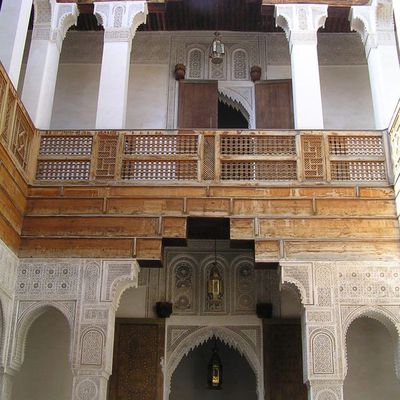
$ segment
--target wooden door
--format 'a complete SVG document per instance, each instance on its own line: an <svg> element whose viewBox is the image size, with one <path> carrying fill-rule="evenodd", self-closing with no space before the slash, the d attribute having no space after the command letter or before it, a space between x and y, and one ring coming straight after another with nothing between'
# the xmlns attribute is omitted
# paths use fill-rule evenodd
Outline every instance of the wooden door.
<svg viewBox="0 0 400 400"><path fill-rule="evenodd" d="M217 128L218 120L218 81L203 81L181 80L179 83L179 91L178 124L178 128Z"/></svg>
<svg viewBox="0 0 400 400"><path fill-rule="evenodd" d="M264 349L264 378L266 390L268 391L266 398L270 400L307 400L307 390L306 386L303 382L302 361L302 350L301 327L300 322L292 322L269 320L263 320L263 327Z"/></svg>
<svg viewBox="0 0 400 400"><path fill-rule="evenodd" d="M272 80L270 81L258 81L255 86L256 108L256 124L258 129L290 129L294 128L293 113L292 84L291 80Z"/></svg>
<svg viewBox="0 0 400 400"><path fill-rule="evenodd" d="M114 352L112 374L110 378L109 395L109 400L162 400L163 386L162 372L160 363L161 357L164 357L164 343L165 325L163 320L117 319L115 329Z"/></svg>

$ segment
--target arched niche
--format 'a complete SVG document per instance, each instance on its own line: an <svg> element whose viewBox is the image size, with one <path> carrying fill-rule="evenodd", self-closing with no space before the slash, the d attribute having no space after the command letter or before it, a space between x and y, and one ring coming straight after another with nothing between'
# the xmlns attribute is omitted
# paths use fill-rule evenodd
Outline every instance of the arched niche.
<svg viewBox="0 0 400 400"><path fill-rule="evenodd" d="M347 372L344 384L344 396L346 400L356 400L361 398L365 400L373 400L377 398L384 400L391 400L396 398L400 398L400 382L396 375L395 366L393 355L395 355L398 364L398 351L395 350L396 344L398 347L398 337L393 339L393 334L396 329L387 328L387 320L384 324L381 316L376 318L367 314L362 314L351 322L346 331L346 346Z"/></svg>
<svg viewBox="0 0 400 400"><path fill-rule="evenodd" d="M179 343L169 355L167 350L167 358L165 363L164 384L164 399L168 400L170 394L172 377L174 373L184 356L188 355L191 351L200 345L215 337L222 342L236 350L245 357L256 377L256 384L257 400L264 400L264 380L261 351L259 347L255 347L250 338L240 335L233 330L227 327L209 327L202 327L193 331L179 342Z"/></svg>
<svg viewBox="0 0 400 400"><path fill-rule="evenodd" d="M31 400L70 400L72 393L72 382L73 378L70 357L71 332L69 322L63 313L53 307L47 307L41 309L30 322L29 327L26 333L24 361L20 370L14 379L13 393L12 400L24 400L28 398Z"/></svg>
<svg viewBox="0 0 400 400"><path fill-rule="evenodd" d="M172 377L171 386L170 400L181 400L184 392L185 397L195 400L208 400L226 398L232 400L257 400L256 385L256 377L246 358L235 349L216 338L212 338L190 351L181 361L177 367ZM207 383L208 364L213 353L214 346L216 346L222 365L222 391L209 390Z"/></svg>

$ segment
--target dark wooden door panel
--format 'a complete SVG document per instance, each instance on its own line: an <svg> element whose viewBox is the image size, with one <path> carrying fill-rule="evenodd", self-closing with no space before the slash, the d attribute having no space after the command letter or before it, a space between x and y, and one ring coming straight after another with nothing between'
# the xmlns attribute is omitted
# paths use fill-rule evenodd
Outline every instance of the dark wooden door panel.
<svg viewBox="0 0 400 400"><path fill-rule="evenodd" d="M269 81L262 81L256 82L255 88L256 104L256 124L258 129L291 129L294 127L293 116L292 84L291 80L273 80Z"/></svg>
<svg viewBox="0 0 400 400"><path fill-rule="evenodd" d="M273 400L307 400L307 390L306 386L303 382L302 361L302 351L301 328L300 323L273 323L264 319L263 329L264 345L264 375L266 391L266 399Z"/></svg>
<svg viewBox="0 0 400 400"><path fill-rule="evenodd" d="M178 124L178 128L217 128L218 120L218 85L217 81L185 81L183 80L179 82L179 91Z"/></svg>
<svg viewBox="0 0 400 400"><path fill-rule="evenodd" d="M142 322L138 320L117 319L116 323L114 348L113 367L112 375L110 379L109 400L162 400L162 394L163 382L160 361L164 354L164 325L158 321L152 322Z"/></svg>

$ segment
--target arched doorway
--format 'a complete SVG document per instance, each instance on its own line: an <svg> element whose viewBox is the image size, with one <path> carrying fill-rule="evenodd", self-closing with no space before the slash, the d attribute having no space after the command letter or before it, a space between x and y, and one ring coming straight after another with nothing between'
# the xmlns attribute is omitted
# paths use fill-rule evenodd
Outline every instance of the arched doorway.
<svg viewBox="0 0 400 400"><path fill-rule="evenodd" d="M70 400L72 389L72 372L69 355L70 347L70 327L67 320L62 313L53 308L49 308L43 313L39 315L29 328L26 341L24 362L22 366L21 370L15 378L13 388L13 400Z"/></svg>
<svg viewBox="0 0 400 400"><path fill-rule="evenodd" d="M209 339L209 340L195 348L186 356L183 358L173 374L171 382L171 392L169 398L171 400L180 400L184 397L194 400L209 400L224 399L237 400L241 399L252 400L257 400L257 390L256 376L244 356L240 354L237 350L218 339ZM216 344L223 367L223 381L221 390L210 390L207 386L207 366L213 351L214 344Z"/></svg>
<svg viewBox="0 0 400 400"><path fill-rule="evenodd" d="M381 400L391 400L400 398L400 383L396 376L395 369L395 356L396 352L394 339L388 330L382 323L377 320L365 317L361 317L352 322L347 332L346 338L347 350L347 362L348 370L344 385L344 396L346 400L374 400L379 398Z"/></svg>

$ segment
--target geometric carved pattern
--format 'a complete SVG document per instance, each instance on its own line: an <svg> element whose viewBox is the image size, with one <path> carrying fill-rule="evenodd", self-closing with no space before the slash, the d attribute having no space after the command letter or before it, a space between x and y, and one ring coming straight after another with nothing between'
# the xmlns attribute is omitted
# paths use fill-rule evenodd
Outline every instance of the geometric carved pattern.
<svg viewBox="0 0 400 400"><path fill-rule="evenodd" d="M323 148L322 147L322 137L310 136L301 136L302 148L303 159L304 173L304 178L307 180L323 180L324 178Z"/></svg>
<svg viewBox="0 0 400 400"><path fill-rule="evenodd" d="M115 179L115 171L117 150L118 138L117 134L100 134L98 138L98 153L97 158L96 179Z"/></svg>
<svg viewBox="0 0 400 400"><path fill-rule="evenodd" d="M193 301L195 297L195 285L193 285L193 279L195 276L195 268L190 261L186 260L180 260L176 265L174 269L173 299L173 304L174 308L180 313L191 313L194 311L193 306Z"/></svg>
<svg viewBox="0 0 400 400"><path fill-rule="evenodd" d="M385 162L383 161L332 161L331 164L331 170L332 180L341 181L387 181Z"/></svg>
<svg viewBox="0 0 400 400"><path fill-rule="evenodd" d="M25 170L27 166L31 141L33 136L33 132L28 121L24 115L19 108L17 108L13 129L12 151L15 156L21 167Z"/></svg>
<svg viewBox="0 0 400 400"><path fill-rule="evenodd" d="M36 178L38 180L56 180L85 181L89 180L90 165L90 161L66 160L50 160L39 160L38 163Z"/></svg>
<svg viewBox="0 0 400 400"><path fill-rule="evenodd" d="M314 374L334 374L333 350L332 340L328 334L322 332L318 332L312 339L313 363L313 370Z"/></svg>
<svg viewBox="0 0 400 400"><path fill-rule="evenodd" d="M198 151L198 137L194 135L125 135L124 154L127 155L134 155L138 156L147 155L158 155L162 156L171 155L192 155L196 156Z"/></svg>
<svg viewBox="0 0 400 400"><path fill-rule="evenodd" d="M203 180L215 180L215 138L211 136L205 136L204 141L204 146L203 169Z"/></svg>
<svg viewBox="0 0 400 400"><path fill-rule="evenodd" d="M189 66L188 77L190 79L202 79L203 71L203 54L201 50L197 49L193 49L189 52L188 59L189 57L188 68Z"/></svg>
<svg viewBox="0 0 400 400"><path fill-rule="evenodd" d="M123 160L121 179L126 180L197 180L198 172L198 165L197 161L157 161L145 160L141 161Z"/></svg>
<svg viewBox="0 0 400 400"><path fill-rule="evenodd" d="M255 306L255 289L254 291L255 282L254 265L250 260L246 260L241 262L236 266L235 271L235 278L236 282L235 289L235 312L254 312Z"/></svg>
<svg viewBox="0 0 400 400"><path fill-rule="evenodd" d="M88 331L83 335L81 343L81 365L92 365L101 366L102 364L103 338L103 334L97 330L93 329Z"/></svg>
<svg viewBox="0 0 400 400"><path fill-rule="evenodd" d="M235 50L233 54L233 63L232 61L233 69L233 79L236 80L246 80L248 77L248 64L247 55L245 51L243 50Z"/></svg>
<svg viewBox="0 0 400 400"><path fill-rule="evenodd" d="M275 136L221 136L221 155L254 155L277 156L296 156L296 144L294 136Z"/></svg>
<svg viewBox="0 0 400 400"><path fill-rule="evenodd" d="M39 155L72 155L76 156L81 155L90 155L92 151L93 136L62 136L42 136L40 144ZM82 135L79 131L77 134Z"/></svg>
<svg viewBox="0 0 400 400"><path fill-rule="evenodd" d="M296 161L286 161L221 161L221 180L244 181L286 181L297 180L297 168Z"/></svg>
<svg viewBox="0 0 400 400"><path fill-rule="evenodd" d="M358 137L360 136L329 136L329 154L336 156L384 156L384 152L383 141L382 137L378 136Z"/></svg>

